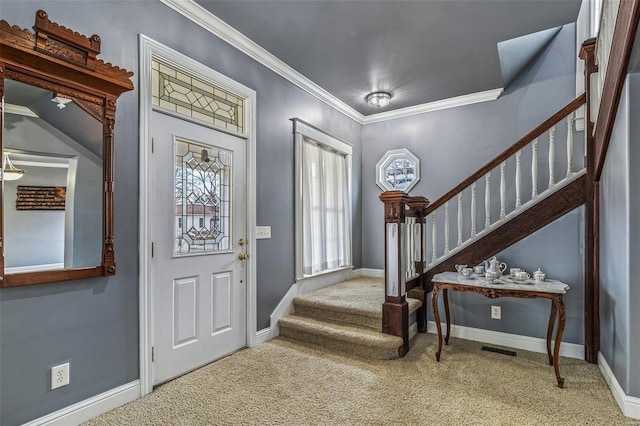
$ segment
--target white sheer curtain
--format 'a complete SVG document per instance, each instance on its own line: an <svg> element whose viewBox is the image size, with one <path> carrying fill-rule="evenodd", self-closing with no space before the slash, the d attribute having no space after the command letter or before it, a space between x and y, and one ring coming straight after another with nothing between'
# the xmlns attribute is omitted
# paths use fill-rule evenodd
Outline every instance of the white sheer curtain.
<svg viewBox="0 0 640 426"><path fill-rule="evenodd" d="M342 154L318 145L314 142L305 138L303 145L302 161L303 225L303 271L306 276L329 270L351 265L351 221L349 191L348 164L346 156Z"/></svg>

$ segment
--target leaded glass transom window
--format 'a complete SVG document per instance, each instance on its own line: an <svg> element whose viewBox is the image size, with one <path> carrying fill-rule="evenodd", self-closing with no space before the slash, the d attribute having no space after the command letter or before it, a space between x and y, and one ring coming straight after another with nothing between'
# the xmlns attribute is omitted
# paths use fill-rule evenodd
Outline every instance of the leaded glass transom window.
<svg viewBox="0 0 640 426"><path fill-rule="evenodd" d="M175 112L210 123L228 130L242 134L244 130L244 100L221 88L186 74L166 64L152 60L152 103Z"/></svg>
<svg viewBox="0 0 640 426"><path fill-rule="evenodd" d="M192 254L205 254L231 250L231 181L232 153L216 147L186 141L176 140L175 147L175 225L174 255L181 256Z"/></svg>

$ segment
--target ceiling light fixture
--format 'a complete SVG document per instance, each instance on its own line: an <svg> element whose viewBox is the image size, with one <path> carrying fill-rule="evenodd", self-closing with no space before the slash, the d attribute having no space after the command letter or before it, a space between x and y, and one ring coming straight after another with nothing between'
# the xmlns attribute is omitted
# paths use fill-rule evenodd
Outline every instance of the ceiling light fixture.
<svg viewBox="0 0 640 426"><path fill-rule="evenodd" d="M72 101L72 99L62 97L58 96L56 96L51 99L52 102L56 103L58 108L60 109L64 109L66 105Z"/></svg>
<svg viewBox="0 0 640 426"><path fill-rule="evenodd" d="M5 152L4 156L3 167L3 180L8 181L13 181L22 178L25 173L25 170L19 169L13 166L9 158L9 154Z"/></svg>
<svg viewBox="0 0 640 426"><path fill-rule="evenodd" d="M388 105L392 96L387 92L379 91L377 92L372 92L366 96L367 103L371 106L380 108Z"/></svg>

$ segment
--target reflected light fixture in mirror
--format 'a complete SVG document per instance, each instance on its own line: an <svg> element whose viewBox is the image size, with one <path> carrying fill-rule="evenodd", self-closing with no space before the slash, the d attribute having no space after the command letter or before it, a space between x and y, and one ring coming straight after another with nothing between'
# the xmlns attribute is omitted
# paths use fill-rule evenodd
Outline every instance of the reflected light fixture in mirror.
<svg viewBox="0 0 640 426"><path fill-rule="evenodd" d="M3 180L8 181L14 181L19 179L23 177L25 173L25 170L17 169L11 162L9 157L9 153L4 153L3 160Z"/></svg>
<svg viewBox="0 0 640 426"><path fill-rule="evenodd" d="M62 97L58 95L57 95L50 100L55 103L56 103L58 108L62 110L63 109L65 108L66 104L71 103L72 99Z"/></svg>
<svg viewBox="0 0 640 426"><path fill-rule="evenodd" d="M391 96L392 97L390 93L382 91L374 92L367 95L366 99L368 104L371 106L380 108L386 106L390 103Z"/></svg>

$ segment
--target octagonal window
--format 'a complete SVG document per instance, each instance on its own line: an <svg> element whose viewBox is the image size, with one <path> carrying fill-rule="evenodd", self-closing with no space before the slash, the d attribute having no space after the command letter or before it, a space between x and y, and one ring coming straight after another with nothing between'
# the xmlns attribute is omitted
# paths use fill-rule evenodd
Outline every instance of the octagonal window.
<svg viewBox="0 0 640 426"><path fill-rule="evenodd" d="M407 149L398 149L396 150L387 151L376 165L376 184L384 191L399 190L408 193L420 179L420 168L419 159Z"/></svg>

